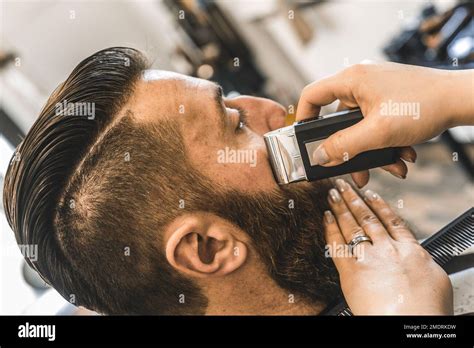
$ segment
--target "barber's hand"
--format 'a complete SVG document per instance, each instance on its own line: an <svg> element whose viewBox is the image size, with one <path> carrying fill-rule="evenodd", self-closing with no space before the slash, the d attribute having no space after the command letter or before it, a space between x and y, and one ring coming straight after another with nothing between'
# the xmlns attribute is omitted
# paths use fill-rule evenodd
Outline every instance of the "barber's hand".
<svg viewBox="0 0 474 348"><path fill-rule="evenodd" d="M330 166L339 164L364 151L389 147L401 147L400 160L394 164L382 167L397 177L405 178L408 169L402 160L412 162L416 161L416 153L410 146L426 141L438 135L448 128L462 124L474 124L473 90L474 70L458 71L448 71L392 63L356 64L334 75L315 82L305 87L299 100L296 117L297 121L319 115L320 107L339 99L339 110L359 107L365 118L355 125L334 134L324 141L313 155L319 165ZM352 174L355 183L361 188L369 181L369 171Z"/></svg>
<svg viewBox="0 0 474 348"><path fill-rule="evenodd" d="M331 251L331 255L339 273L343 293L348 304L355 315L391 314L396 315L417 315L453 314L452 286L446 273L418 243L411 232L403 222L377 194L371 191L367 191L363 200L346 181L339 179L335 182L338 189L331 189L328 197L332 213L328 210L325 214L325 231L327 244ZM373 245L368 240L357 245L352 252L347 253L347 243L359 235L371 237Z"/></svg>

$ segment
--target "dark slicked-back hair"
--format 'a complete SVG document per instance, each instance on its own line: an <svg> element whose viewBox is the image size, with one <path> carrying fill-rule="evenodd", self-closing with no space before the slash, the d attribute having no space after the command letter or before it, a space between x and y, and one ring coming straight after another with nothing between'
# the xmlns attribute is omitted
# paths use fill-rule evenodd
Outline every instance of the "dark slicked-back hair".
<svg viewBox="0 0 474 348"><path fill-rule="evenodd" d="M68 301L106 314L199 314L204 312L207 302L193 282L177 274L166 261L158 246L160 241L157 233L177 212L170 207L179 206L179 197L186 197L186 192L180 191L178 182L197 182L189 177L193 173L176 167L185 163L185 157L178 131L170 122L162 122L159 127L137 126L130 112L122 110L147 63L140 51L129 48L115 47L100 51L82 61L53 93L36 121L18 148L11 162L5 179L4 202L7 219L14 232L19 245L38 246L38 256L36 260L25 257L28 263ZM94 105L94 115L73 115L57 108L66 105ZM176 172L187 173L188 177L182 179ZM186 298L185 307L179 302L180 298ZM125 112L123 117L117 118L117 112Z"/></svg>

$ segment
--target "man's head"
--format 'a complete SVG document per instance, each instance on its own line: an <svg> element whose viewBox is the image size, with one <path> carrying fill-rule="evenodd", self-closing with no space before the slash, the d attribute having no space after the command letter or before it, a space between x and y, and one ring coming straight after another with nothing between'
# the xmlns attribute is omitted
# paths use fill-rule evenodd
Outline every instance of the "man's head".
<svg viewBox="0 0 474 348"><path fill-rule="evenodd" d="M223 101L221 89L214 83L173 73L147 69L146 61L138 51L127 48L111 48L98 52L81 62L51 96L34 125L18 148L9 168L5 182L4 201L8 220L20 245L39 245L38 260L28 262L70 302L109 314L134 314L273 313L258 304L283 309L295 302L322 306L339 294L336 272L330 259L324 257L324 243L322 231L322 212L328 207L325 199L328 183L296 184L281 188L274 182L261 135L284 125L285 111L279 104L266 99L246 97ZM88 105L94 116L80 113Z"/></svg>

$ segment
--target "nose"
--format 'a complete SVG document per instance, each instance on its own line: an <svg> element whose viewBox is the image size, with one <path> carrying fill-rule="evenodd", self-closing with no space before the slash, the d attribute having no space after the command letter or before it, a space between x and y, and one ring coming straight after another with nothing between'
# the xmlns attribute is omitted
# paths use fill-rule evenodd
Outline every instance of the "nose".
<svg viewBox="0 0 474 348"><path fill-rule="evenodd" d="M241 96L231 99L224 99L225 107L243 109L247 114L247 120L248 126L256 133L262 135L272 130L283 127L285 125L286 111L282 105L270 99L248 96Z"/></svg>

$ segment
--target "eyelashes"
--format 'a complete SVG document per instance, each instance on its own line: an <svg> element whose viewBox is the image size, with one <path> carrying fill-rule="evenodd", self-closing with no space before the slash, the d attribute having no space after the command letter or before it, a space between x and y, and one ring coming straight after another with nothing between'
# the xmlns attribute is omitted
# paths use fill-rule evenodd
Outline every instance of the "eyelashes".
<svg viewBox="0 0 474 348"><path fill-rule="evenodd" d="M248 114L247 113L244 109L237 107L233 108L238 111L239 117L239 121L235 130L237 132L242 131L247 125Z"/></svg>
<svg viewBox="0 0 474 348"><path fill-rule="evenodd" d="M216 99L220 102L222 102L223 97L224 93L223 90L221 86L218 86L216 92Z"/></svg>

